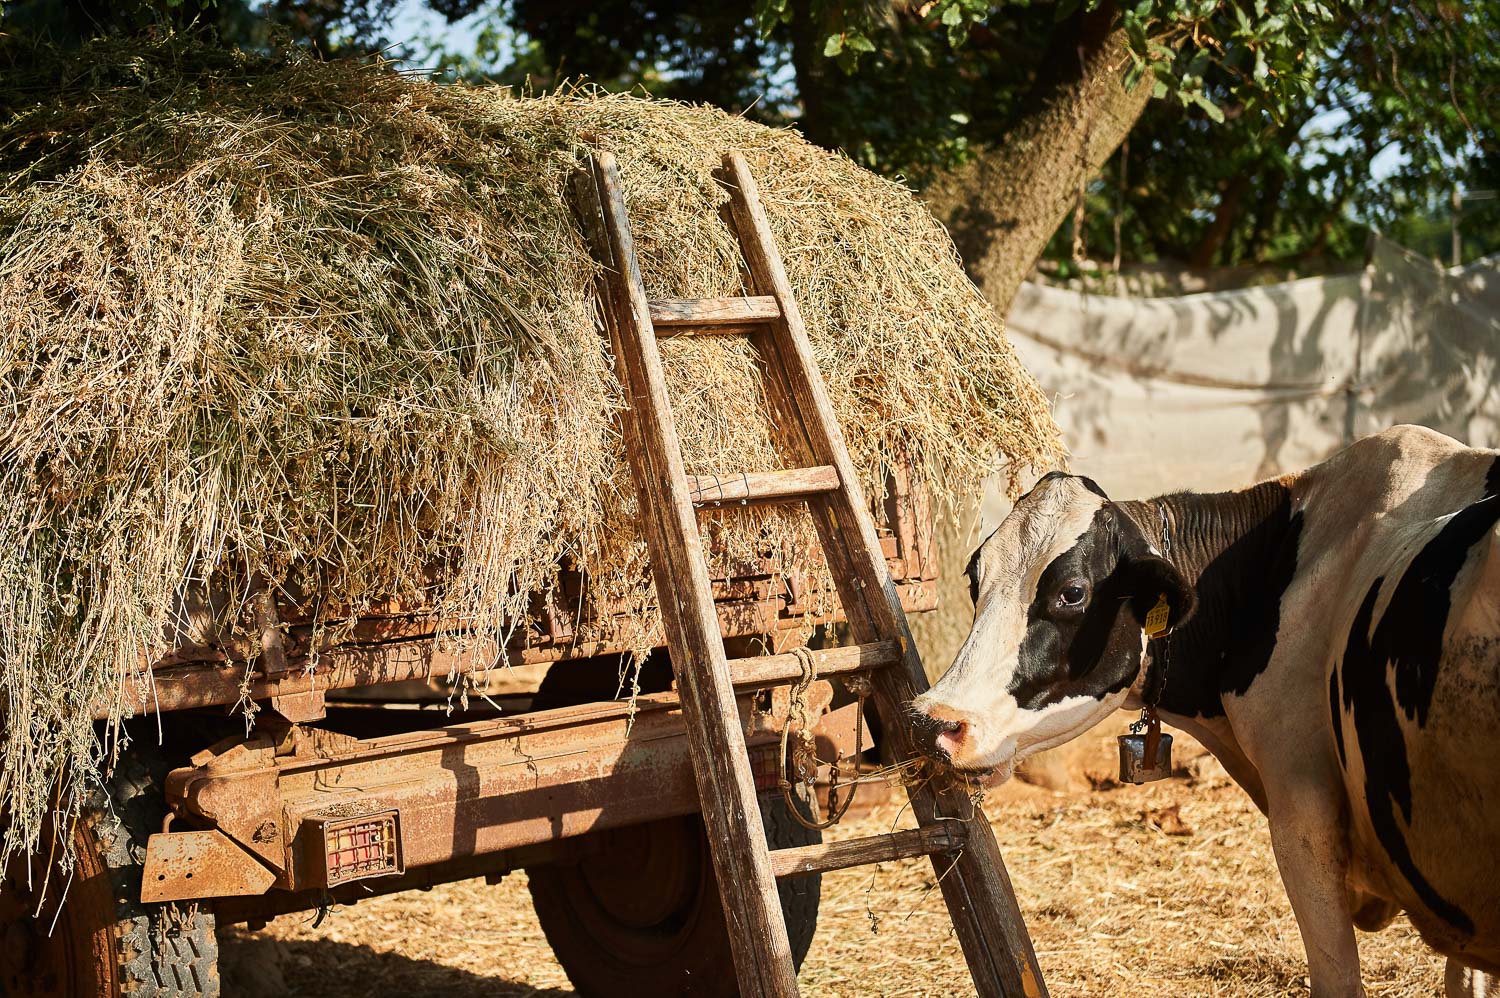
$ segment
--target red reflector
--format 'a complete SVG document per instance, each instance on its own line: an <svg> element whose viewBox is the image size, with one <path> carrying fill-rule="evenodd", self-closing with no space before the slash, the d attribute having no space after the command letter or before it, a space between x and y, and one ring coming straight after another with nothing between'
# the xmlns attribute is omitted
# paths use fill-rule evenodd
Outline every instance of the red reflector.
<svg viewBox="0 0 1500 998"><path fill-rule="evenodd" d="M310 817L307 821L315 829L311 839L320 849L325 877L325 886L332 887L359 880L402 873L399 813L395 809L355 816Z"/></svg>

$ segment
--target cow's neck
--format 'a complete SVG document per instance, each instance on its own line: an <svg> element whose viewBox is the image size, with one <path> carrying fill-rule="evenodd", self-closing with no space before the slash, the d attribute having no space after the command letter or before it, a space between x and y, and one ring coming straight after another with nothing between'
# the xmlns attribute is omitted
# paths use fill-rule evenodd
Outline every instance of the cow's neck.
<svg viewBox="0 0 1500 998"><path fill-rule="evenodd" d="M1162 553L1195 585L1199 606L1191 618L1167 637L1149 642L1143 697L1166 712L1188 718L1223 716L1223 694L1244 692L1265 668L1273 651L1280 617L1280 601L1294 571L1302 517L1293 508L1290 489L1281 481L1268 481L1238 492L1211 494L1180 493L1122 505Z"/></svg>

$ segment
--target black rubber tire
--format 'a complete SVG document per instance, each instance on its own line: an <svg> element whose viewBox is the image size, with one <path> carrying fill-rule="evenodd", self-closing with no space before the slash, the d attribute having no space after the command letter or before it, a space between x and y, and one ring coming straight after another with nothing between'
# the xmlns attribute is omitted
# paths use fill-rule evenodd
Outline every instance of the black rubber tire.
<svg viewBox="0 0 1500 998"><path fill-rule="evenodd" d="M776 882L795 964L800 969L815 935L821 898L821 873L785 878ZM779 794L761 796L760 803L768 845L772 849L789 848L822 843L822 832L804 827L794 819ZM812 817L800 800L797 805L805 817Z"/></svg>
<svg viewBox="0 0 1500 998"><path fill-rule="evenodd" d="M608 904L599 901L583 864L558 863L527 869L534 909L555 956L580 994L605 998L626 995L688 995L727 998L739 995L730 942L701 819L696 815L640 826L641 833L674 843L672 848L691 869L685 872L692 883L669 915L652 925L627 924L615 919ZM777 885L795 966L800 968L815 935L821 892L820 874L781 880ZM636 889L645 894L656 885L650 873L642 869L638 849L612 847L621 840L600 832L586 862L613 869L612 890L623 896ZM760 803L769 846L774 849L818 843L822 833L805 828L788 814L780 797L764 797ZM675 848L690 835L698 840L685 848Z"/></svg>
<svg viewBox="0 0 1500 998"><path fill-rule="evenodd" d="M59 914L53 909L38 919L29 918L5 928L36 940L43 966L20 974L0 975L0 998L46 995L78 998L217 998L220 994L215 927L213 913L195 905L180 905L170 916L163 906L140 904L141 867L150 833L159 830L165 812L159 789L167 768L151 750L133 747L123 755L106 787L95 792L73 834L78 873ZM55 916L57 928L47 934Z"/></svg>
<svg viewBox="0 0 1500 998"><path fill-rule="evenodd" d="M629 995L689 995L728 998L739 994L726 924L701 816L693 815L612 832L595 833L577 840L585 860L527 868L529 886L538 919L557 959L580 994L605 998ZM595 682L587 675L594 662L553 667L533 703L536 709L565 706L614 696L617 670L613 663L599 666ZM777 885L795 965L800 968L816 932L821 893L821 875L782 879ZM760 808L768 845L773 849L819 843L823 835L796 822L778 794L761 796ZM678 884L668 910L656 923L618 917L619 899L659 892L662 879ZM590 871L606 871L609 897L602 901ZM664 685L661 675L643 672L643 693ZM554 672L568 677L551 682Z"/></svg>

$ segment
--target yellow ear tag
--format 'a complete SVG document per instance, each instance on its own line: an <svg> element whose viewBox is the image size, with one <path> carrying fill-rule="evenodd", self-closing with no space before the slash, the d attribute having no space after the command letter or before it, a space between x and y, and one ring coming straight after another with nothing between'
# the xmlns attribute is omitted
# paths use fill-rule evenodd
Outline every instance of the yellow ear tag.
<svg viewBox="0 0 1500 998"><path fill-rule="evenodd" d="M1170 613L1170 607L1164 594L1159 596L1157 604L1147 613L1143 630L1149 638L1158 638L1167 632Z"/></svg>

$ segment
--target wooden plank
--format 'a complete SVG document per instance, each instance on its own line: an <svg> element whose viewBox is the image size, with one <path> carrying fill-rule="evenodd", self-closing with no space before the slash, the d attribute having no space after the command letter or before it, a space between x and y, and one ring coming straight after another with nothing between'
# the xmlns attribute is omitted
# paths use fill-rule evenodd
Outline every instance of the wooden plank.
<svg viewBox="0 0 1500 998"><path fill-rule="evenodd" d="M641 516L685 719L696 782L728 927L740 993L746 996L790 996L798 993L792 957L761 824L755 786L732 689L693 506L690 499L655 336L613 156L601 151L590 162L596 206L602 221L605 319L613 342L617 373L627 389L629 410L625 415L627 455L640 496Z"/></svg>
<svg viewBox="0 0 1500 998"><path fill-rule="evenodd" d="M724 504L780 502L792 501L814 495L832 492L839 488L839 476L832 466L822 466L766 472L753 472L727 476L700 475L686 477L687 487L692 501L696 506L711 508Z"/></svg>
<svg viewBox="0 0 1500 998"><path fill-rule="evenodd" d="M770 854L773 871L778 878L804 875L919 856L952 853L962 848L966 836L964 824L951 822L850 840L819 843L813 845L775 850Z"/></svg>
<svg viewBox="0 0 1500 998"><path fill-rule="evenodd" d="M811 653L815 672L819 678L881 668L901 662L900 645L892 640L874 643L815 650ZM794 681L801 677L801 664L796 655L782 654L733 659L727 662L732 683L738 690Z"/></svg>
<svg viewBox="0 0 1500 998"><path fill-rule="evenodd" d="M655 299L648 302L650 320L659 333L664 329L675 330L685 327L737 326L772 321L781 315L775 298L768 296L753 297L697 299Z"/></svg>
<svg viewBox="0 0 1500 998"><path fill-rule="evenodd" d="M256 701L297 695L472 674L507 664L519 666L558 663L566 669L566 659L621 653L626 650L616 639L546 647L501 648L491 638L469 635L462 641L436 642L433 636L445 626L437 617L388 622L406 625L378 643L350 643L322 649L314 666L305 656L292 659L289 671L271 679L257 674L246 678L246 664L211 659L151 671L144 696L131 702L133 712L144 714L233 705L244 697ZM769 629L802 627L805 622L793 615L780 596L759 601L716 604L722 633L763 635ZM936 598L930 584L902 586L903 598L913 611L931 609ZM114 708L102 701L93 705L94 720L106 720ZM806 623L822 623L843 618L824 612ZM849 647L830 650L847 654Z"/></svg>
<svg viewBox="0 0 1500 998"><path fill-rule="evenodd" d="M731 212L755 293L775 296L783 314L764 334L768 397L786 420L787 440L798 463L832 464L838 471L844 488L808 503L854 639L860 644L898 636L905 650L903 667L878 670L872 677L886 740L899 760L920 755L902 706L926 689L927 681L878 540L756 187L742 154L726 154L721 177L730 194ZM965 787L949 774L941 774L910 791L914 815L924 827L956 816L967 824L967 845L940 884L978 994L998 998L1045 998L1046 991L1028 934L987 819L969 800Z"/></svg>

